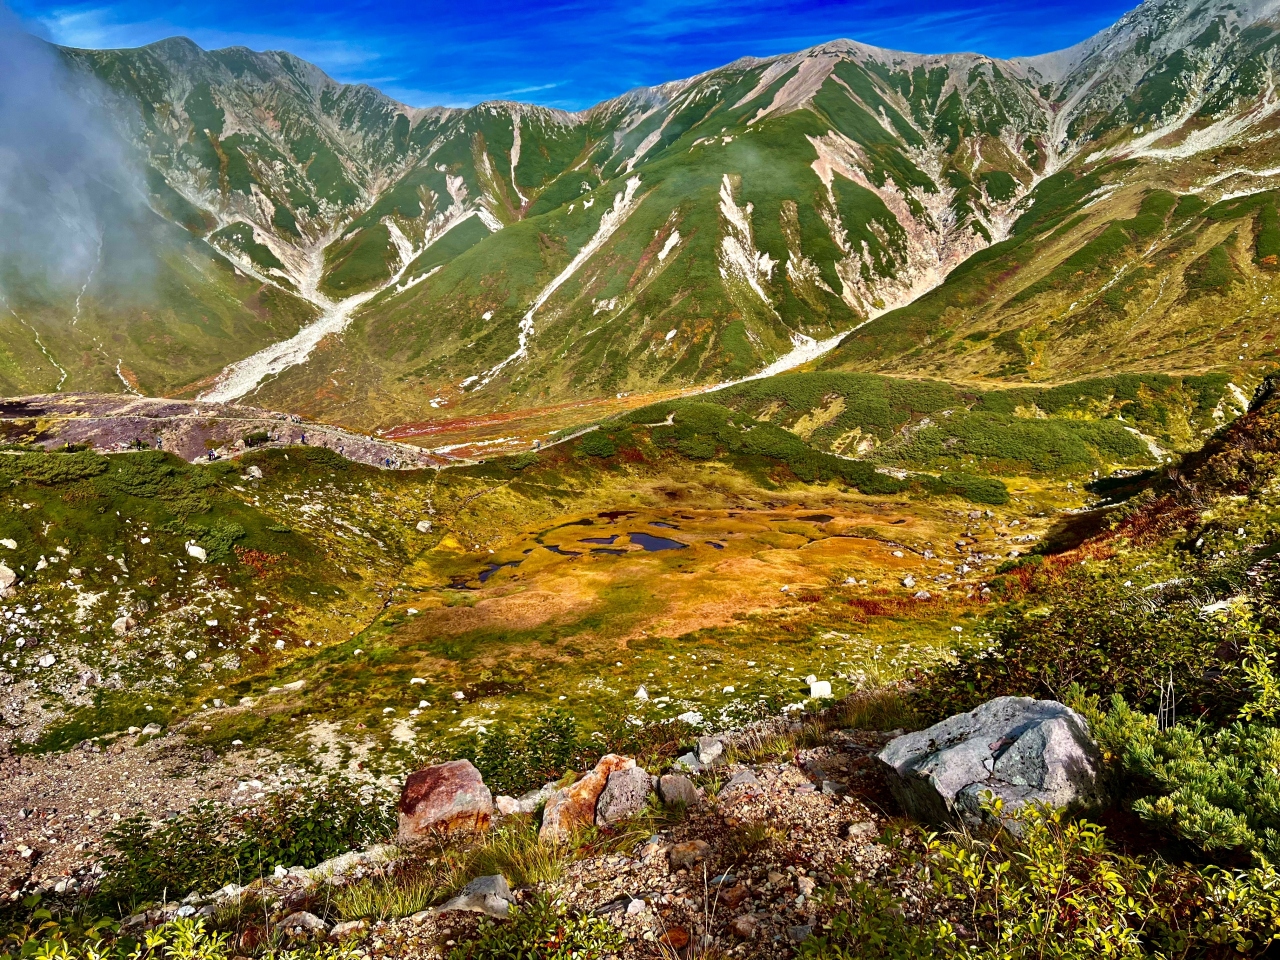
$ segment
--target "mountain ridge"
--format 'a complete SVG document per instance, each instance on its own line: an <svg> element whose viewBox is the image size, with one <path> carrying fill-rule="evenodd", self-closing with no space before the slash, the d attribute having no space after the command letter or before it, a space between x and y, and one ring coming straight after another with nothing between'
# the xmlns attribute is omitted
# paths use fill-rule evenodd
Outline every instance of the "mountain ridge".
<svg viewBox="0 0 1280 960"><path fill-rule="evenodd" d="M1200 155L1230 141L1269 136L1276 3L1192 4L1148 1L1102 32L1063 51L1007 61L972 53L917 55L841 39L769 58L746 57L688 78L635 89L575 113L508 101L487 101L470 108L410 108L367 86L343 85L291 54L232 48L205 52L186 39L125 51L63 51L136 109L125 130L151 180L154 208L224 260L234 275L312 311L315 318L253 356L228 350L223 364L185 379L137 363L136 323L115 335L143 391L234 399L253 394L274 406L369 426L429 418L440 407L487 410L623 392L718 383L814 356L812 344L862 329L936 289L965 260L1006 240L1057 173L1139 160L1155 180L1170 173L1156 164ZM1101 193L1075 201L1079 217L1112 206ZM49 317L42 340L57 345L68 337ZM105 371L85 389L119 382ZM86 283L86 310L98 308L92 285Z"/></svg>

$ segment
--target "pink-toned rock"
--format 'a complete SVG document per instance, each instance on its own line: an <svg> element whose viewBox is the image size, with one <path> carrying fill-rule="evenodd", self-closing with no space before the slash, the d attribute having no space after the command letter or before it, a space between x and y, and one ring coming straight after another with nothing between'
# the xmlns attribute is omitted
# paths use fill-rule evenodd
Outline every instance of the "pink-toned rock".
<svg viewBox="0 0 1280 960"><path fill-rule="evenodd" d="M478 770L468 760L458 760L432 766L412 774L407 778L398 807L399 819L397 842L402 847L410 848L442 835L482 831L488 828L494 809L492 795Z"/></svg>
<svg viewBox="0 0 1280 960"><path fill-rule="evenodd" d="M611 773L635 767L635 760L618 755L610 754L603 757L593 769L576 782L555 792L546 803L539 835L544 842L561 843L569 841L575 832L594 823L597 803Z"/></svg>

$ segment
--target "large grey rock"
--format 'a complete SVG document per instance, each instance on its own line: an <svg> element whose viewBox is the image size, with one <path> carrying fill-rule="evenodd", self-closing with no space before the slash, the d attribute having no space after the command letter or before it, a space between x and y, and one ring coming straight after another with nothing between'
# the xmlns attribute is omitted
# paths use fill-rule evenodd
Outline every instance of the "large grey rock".
<svg viewBox="0 0 1280 960"><path fill-rule="evenodd" d="M658 792L661 800L666 806L681 809L691 809L697 806L699 802L699 796L693 782L686 776L679 774L668 774L661 777L658 784Z"/></svg>
<svg viewBox="0 0 1280 960"><path fill-rule="evenodd" d="M917 819L936 824L958 817L974 824L982 820L981 799L988 791L1003 800L1006 815L1028 803L1037 802L1059 807L1074 804L1092 806L1102 799L1098 779L1101 766L1100 752L1089 736L1086 720L1060 702L1021 697L1000 697L986 703L968 713L956 715L925 730L896 737L877 756L887 766L889 787L906 812Z"/></svg>
<svg viewBox="0 0 1280 960"><path fill-rule="evenodd" d="M459 894L439 907L436 912L441 913L457 911L480 912L492 917L503 918L507 917L514 899L506 878L500 874L476 878L466 885Z"/></svg>
<svg viewBox="0 0 1280 960"><path fill-rule="evenodd" d="M644 809L654 788L654 777L642 768L632 767L611 773L597 803L595 820L598 826L611 826L638 814Z"/></svg>

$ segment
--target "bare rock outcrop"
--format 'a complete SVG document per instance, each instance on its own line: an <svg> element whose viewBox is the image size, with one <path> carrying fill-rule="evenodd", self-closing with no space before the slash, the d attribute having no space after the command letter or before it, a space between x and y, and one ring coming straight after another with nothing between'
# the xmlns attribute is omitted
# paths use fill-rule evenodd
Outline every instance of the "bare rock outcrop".
<svg viewBox="0 0 1280 960"><path fill-rule="evenodd" d="M635 760L614 754L608 754L601 758L594 768L574 783L555 792L547 801L539 834L542 840L552 843L567 843L576 831L594 823L598 801L608 782L610 775L617 771L635 767Z"/></svg>
<svg viewBox="0 0 1280 960"><path fill-rule="evenodd" d="M982 820L982 797L988 792L1003 800L1006 815L1032 801L1057 806L1096 804L1102 797L1098 780L1101 763L1100 752L1089 736L1086 720L1060 702L1022 697L999 697L970 712L953 716L927 729L894 738L877 756L887 768L889 788L907 813L917 819L936 824L957 817L973 823Z"/></svg>

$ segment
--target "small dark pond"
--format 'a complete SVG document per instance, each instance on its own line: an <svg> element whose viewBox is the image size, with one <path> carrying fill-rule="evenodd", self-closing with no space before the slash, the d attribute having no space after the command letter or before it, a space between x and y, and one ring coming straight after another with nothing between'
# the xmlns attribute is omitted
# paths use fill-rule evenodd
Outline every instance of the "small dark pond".
<svg viewBox="0 0 1280 960"><path fill-rule="evenodd" d="M641 532L634 532L629 535L632 543L639 544L646 551L650 552L685 548L688 545L678 541Z"/></svg>

